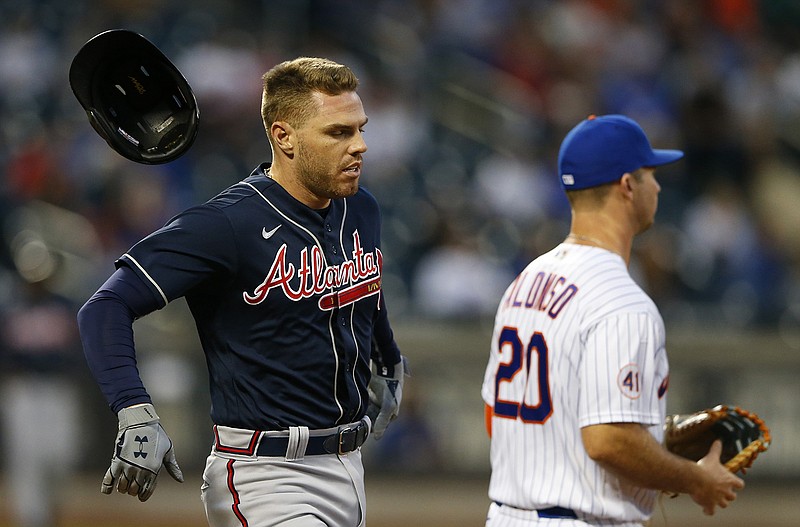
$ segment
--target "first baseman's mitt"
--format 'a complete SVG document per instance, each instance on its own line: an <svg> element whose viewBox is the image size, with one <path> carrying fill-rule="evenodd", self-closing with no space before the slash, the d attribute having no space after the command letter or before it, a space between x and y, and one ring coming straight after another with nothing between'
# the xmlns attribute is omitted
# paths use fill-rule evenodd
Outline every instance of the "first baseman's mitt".
<svg viewBox="0 0 800 527"><path fill-rule="evenodd" d="M755 414L736 407L731 408L720 405L713 408L704 410L691 414L672 415L667 417L665 424L665 446L671 452L686 458L697 461L707 454L714 440L718 439L722 440L722 449L721 462L733 473L740 471L744 474L760 453L766 451L771 441L770 431L762 420Z"/></svg>

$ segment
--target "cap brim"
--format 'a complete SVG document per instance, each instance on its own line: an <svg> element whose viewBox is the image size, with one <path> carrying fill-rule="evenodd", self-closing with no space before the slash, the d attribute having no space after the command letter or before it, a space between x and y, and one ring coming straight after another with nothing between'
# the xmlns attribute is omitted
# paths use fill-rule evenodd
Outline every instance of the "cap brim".
<svg viewBox="0 0 800 527"><path fill-rule="evenodd" d="M649 166L653 167L668 164L679 160L684 157L684 152L679 150L661 149L654 149L651 156L643 166Z"/></svg>

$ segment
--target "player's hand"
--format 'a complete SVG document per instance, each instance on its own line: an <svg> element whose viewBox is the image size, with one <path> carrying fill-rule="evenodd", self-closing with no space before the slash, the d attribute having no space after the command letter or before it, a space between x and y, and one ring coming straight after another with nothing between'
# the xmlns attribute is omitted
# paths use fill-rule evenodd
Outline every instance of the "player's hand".
<svg viewBox="0 0 800 527"><path fill-rule="evenodd" d="M111 464L102 481L101 492L109 495L115 486L119 492L137 496L140 501L144 502L152 495L156 486L158 473L163 465L176 481L183 482L183 474L176 460L171 440L161 425L153 406L149 403L125 408L118 413L119 429L114 453Z"/></svg>
<svg viewBox="0 0 800 527"><path fill-rule="evenodd" d="M401 357L400 361L392 367L385 367L379 368L373 361L373 370L368 389L370 401L367 413L373 423L371 433L375 439L380 439L391 421L397 417L402 397L404 378L408 372L407 361L405 357Z"/></svg>
<svg viewBox="0 0 800 527"><path fill-rule="evenodd" d="M706 456L701 459L696 463L705 471L707 477L698 490L691 494L692 499L702 507L705 514L713 515L716 507L725 508L736 499L736 491L744 487L744 481L726 468L720 461L722 450L722 444L721 440L715 440Z"/></svg>

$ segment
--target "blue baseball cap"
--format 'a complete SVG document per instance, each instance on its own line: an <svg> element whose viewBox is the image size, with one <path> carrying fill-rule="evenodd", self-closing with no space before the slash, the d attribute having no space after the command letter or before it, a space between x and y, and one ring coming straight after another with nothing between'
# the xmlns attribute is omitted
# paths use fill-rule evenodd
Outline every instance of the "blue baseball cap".
<svg viewBox="0 0 800 527"><path fill-rule="evenodd" d="M654 167L664 165L681 159L685 154L679 150L653 149L643 130L638 123L624 115L591 116L574 127L565 137L559 150L558 167L562 187L566 190L578 190L617 181L625 174L643 167Z"/></svg>

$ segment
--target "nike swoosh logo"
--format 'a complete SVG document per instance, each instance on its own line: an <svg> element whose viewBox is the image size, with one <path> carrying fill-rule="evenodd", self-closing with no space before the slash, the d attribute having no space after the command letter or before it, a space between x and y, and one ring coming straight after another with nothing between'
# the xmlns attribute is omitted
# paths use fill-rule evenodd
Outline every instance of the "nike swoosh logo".
<svg viewBox="0 0 800 527"><path fill-rule="evenodd" d="M283 224L279 224L278 226L267 232L266 227L262 228L262 237L266 240L271 238L275 233L282 225Z"/></svg>

